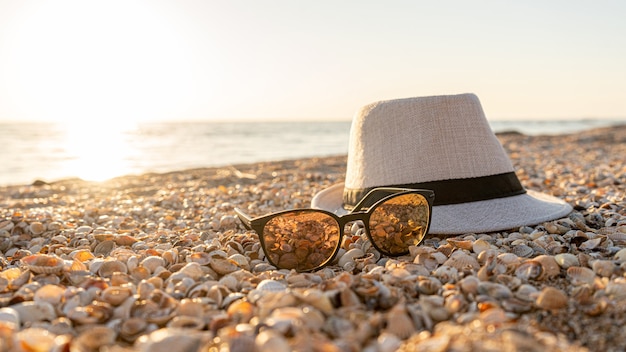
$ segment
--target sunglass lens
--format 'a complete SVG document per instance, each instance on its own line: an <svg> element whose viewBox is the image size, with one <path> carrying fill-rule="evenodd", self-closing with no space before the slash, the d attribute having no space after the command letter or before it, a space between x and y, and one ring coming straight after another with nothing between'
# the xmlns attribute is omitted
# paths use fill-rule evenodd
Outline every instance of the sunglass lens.
<svg viewBox="0 0 626 352"><path fill-rule="evenodd" d="M333 217L318 211L304 210L302 211L295 211L279 215L271 219L265 226L263 232L263 237L266 253L270 262L277 267L287 269L295 269L299 271L313 270L325 264L333 255L339 246L340 234L340 226Z"/></svg>
<svg viewBox="0 0 626 352"><path fill-rule="evenodd" d="M391 198L376 206L376 208L372 211L369 222L370 233L376 247L383 252L390 255L401 255L407 253L410 246L419 244L422 240L426 233L430 216L428 203L425 197L416 193L408 193Z"/></svg>

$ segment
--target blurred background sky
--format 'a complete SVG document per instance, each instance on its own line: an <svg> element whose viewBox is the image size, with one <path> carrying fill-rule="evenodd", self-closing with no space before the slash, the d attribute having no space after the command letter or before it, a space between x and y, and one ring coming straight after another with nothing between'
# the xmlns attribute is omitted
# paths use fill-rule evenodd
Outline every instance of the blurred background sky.
<svg viewBox="0 0 626 352"><path fill-rule="evenodd" d="M0 121L158 121L234 119L349 120L360 106L379 100L417 96L472 92L478 95L489 119L626 118L626 2L621 0L483 1L251 0L206 1L196 0L117 0L97 1L75 0L0 0Z"/></svg>

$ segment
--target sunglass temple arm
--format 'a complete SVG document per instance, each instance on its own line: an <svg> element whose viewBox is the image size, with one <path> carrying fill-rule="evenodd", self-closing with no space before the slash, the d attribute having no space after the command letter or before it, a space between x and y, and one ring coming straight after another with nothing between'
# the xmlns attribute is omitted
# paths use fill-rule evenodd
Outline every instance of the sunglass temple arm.
<svg viewBox="0 0 626 352"><path fill-rule="evenodd" d="M245 228L249 230L252 230L252 218L241 209L239 208L235 208L234 210L238 216Z"/></svg>

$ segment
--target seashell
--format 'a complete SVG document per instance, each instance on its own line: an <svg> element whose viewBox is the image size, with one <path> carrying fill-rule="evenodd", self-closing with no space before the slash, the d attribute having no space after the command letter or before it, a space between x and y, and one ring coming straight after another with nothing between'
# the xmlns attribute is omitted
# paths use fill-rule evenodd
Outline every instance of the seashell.
<svg viewBox="0 0 626 352"><path fill-rule="evenodd" d="M463 278L463 279L459 281L459 285L462 291L466 294L477 294L480 281L476 276L468 276Z"/></svg>
<svg viewBox="0 0 626 352"><path fill-rule="evenodd" d="M247 323L253 318L255 311L254 306L249 302L245 300L241 300L236 301L228 306L227 313L230 319L238 323Z"/></svg>
<svg viewBox="0 0 626 352"><path fill-rule="evenodd" d="M592 250L598 247L602 241L604 239L601 237L596 237L598 238L590 239L582 243L578 246L579 250L588 251L588 250Z"/></svg>
<svg viewBox="0 0 626 352"><path fill-rule="evenodd" d="M420 292L427 295L432 295L437 293L442 286L441 282L438 279L434 278L427 278L425 277L418 280L417 287L419 291Z"/></svg>
<svg viewBox="0 0 626 352"><path fill-rule="evenodd" d="M460 271L467 271L467 270L471 271L479 268L480 266L477 260L473 257L461 251L455 251L450 257L447 261L443 263L443 265L455 268Z"/></svg>
<svg viewBox="0 0 626 352"><path fill-rule="evenodd" d="M114 273L118 272L123 273L127 273L127 269L126 265L122 262L117 260L107 260L102 263L99 267L97 271L98 275L104 278L108 278L112 277Z"/></svg>
<svg viewBox="0 0 626 352"><path fill-rule="evenodd" d="M66 289L60 286L49 284L43 286L36 291L33 300L36 302L46 302L51 304L56 307L63 300Z"/></svg>
<svg viewBox="0 0 626 352"><path fill-rule="evenodd" d="M106 326L93 326L83 332L72 340L72 351L101 351L106 350L106 346L111 346L115 344L117 333L112 329Z"/></svg>
<svg viewBox="0 0 626 352"><path fill-rule="evenodd" d="M338 265L343 268L347 263L352 262L357 258L363 257L365 254L361 249L357 248L352 248L342 255L338 260Z"/></svg>
<svg viewBox="0 0 626 352"><path fill-rule="evenodd" d="M20 260L29 270L35 273L42 274L57 274L63 271L64 267L64 263L63 259L55 256L40 254L35 254L24 257Z"/></svg>
<svg viewBox="0 0 626 352"><path fill-rule="evenodd" d="M147 335L144 335L137 339L135 345L138 351L198 351L202 350L202 346L207 344L207 341L203 341L200 335L184 329L168 327L156 330Z"/></svg>
<svg viewBox="0 0 626 352"><path fill-rule="evenodd" d="M557 310L566 307L568 304L568 297L563 291L553 287L548 286L541 290L535 302L536 306L542 309L551 310Z"/></svg>
<svg viewBox="0 0 626 352"><path fill-rule="evenodd" d="M18 351L54 351L57 346L55 340L57 336L44 328L36 327L32 327L17 332L13 337L14 346L19 346Z"/></svg>
<svg viewBox="0 0 626 352"><path fill-rule="evenodd" d="M210 260L209 265L217 274L221 275L225 275L231 273L240 269L235 262L229 259L218 256L212 256Z"/></svg>
<svg viewBox="0 0 626 352"><path fill-rule="evenodd" d="M263 280L257 285L256 290L262 291L265 292L282 292L286 290L287 289L286 285L279 281L265 279L267 280Z"/></svg>
<svg viewBox="0 0 626 352"><path fill-rule="evenodd" d="M46 230L45 225L40 222L36 221L34 222L32 222L29 226L29 230L31 234L36 236L40 235Z"/></svg>
<svg viewBox="0 0 626 352"><path fill-rule="evenodd" d="M201 318L196 316L182 315L180 316L176 316L165 325L169 328L176 328L196 330L201 330L205 328L206 322Z"/></svg>
<svg viewBox="0 0 626 352"><path fill-rule="evenodd" d="M621 263L626 262L626 248L622 248L616 253L615 254L613 258L619 263Z"/></svg>
<svg viewBox="0 0 626 352"><path fill-rule="evenodd" d="M118 306L122 304L126 299L130 297L134 294L132 285L124 285L122 286L111 286L104 289L101 294L101 297L103 301L113 306Z"/></svg>
<svg viewBox="0 0 626 352"><path fill-rule="evenodd" d="M294 291L294 295L302 301L314 307L325 314L331 314L334 310L334 308L330 298L327 294L320 290L315 288L310 288L303 291Z"/></svg>
<svg viewBox="0 0 626 352"><path fill-rule="evenodd" d="M446 239L448 243L457 248L468 250L472 249L473 242L471 240L467 240L456 238L450 238Z"/></svg>
<svg viewBox="0 0 626 352"><path fill-rule="evenodd" d="M7 324L13 326L14 328L18 328L20 326L21 322L19 314L19 312L13 308L9 307L2 307L4 308L0 308L0 323L3 324Z"/></svg>
<svg viewBox="0 0 626 352"><path fill-rule="evenodd" d="M491 244L483 239L478 239L473 243L472 248L473 252L477 254L490 249L491 248Z"/></svg>
<svg viewBox="0 0 626 352"><path fill-rule="evenodd" d="M245 270L250 270L250 264L248 258L242 254L238 253L236 253L228 257L229 260L234 263L239 267Z"/></svg>
<svg viewBox="0 0 626 352"><path fill-rule="evenodd" d="M129 235L123 234L119 234L115 236L113 240L116 245L121 246L127 246L129 247L139 241L134 237Z"/></svg>
<svg viewBox="0 0 626 352"><path fill-rule="evenodd" d="M289 352L293 350L283 335L271 329L264 329L256 336L255 341L256 350L259 352Z"/></svg>
<svg viewBox="0 0 626 352"><path fill-rule="evenodd" d="M577 256L574 255L569 253L562 253L555 255L555 259L557 263L561 268L566 269L573 266L579 266L580 264Z"/></svg>
<svg viewBox="0 0 626 352"><path fill-rule="evenodd" d="M103 323L109 320L113 313L113 310L110 304L104 302L94 301L92 303L85 306L77 306L70 310L66 313L68 318L75 322L79 324L94 324Z"/></svg>
<svg viewBox="0 0 626 352"><path fill-rule="evenodd" d="M592 262L592 268L593 270L598 276L610 278L613 274L616 266L615 265L612 261L606 260L596 260Z"/></svg>
<svg viewBox="0 0 626 352"><path fill-rule="evenodd" d="M534 250L530 247L526 245L522 244L521 245L517 245L511 248L511 253L517 255L515 256L526 258L530 257L534 254Z"/></svg>
<svg viewBox="0 0 626 352"><path fill-rule="evenodd" d="M594 281L596 276L595 272L589 268L577 266L572 266L567 269L567 274L572 284L577 286L587 284L591 285Z"/></svg>
<svg viewBox="0 0 626 352"><path fill-rule="evenodd" d="M543 269L540 263L535 261L531 260L521 264L515 271L515 276L523 280L536 280L542 275Z"/></svg>
<svg viewBox="0 0 626 352"><path fill-rule="evenodd" d="M124 320L119 329L119 336L125 341L131 343L135 341L138 337L142 335L149 325L144 319L139 318L135 317L131 317L131 318Z"/></svg>
<svg viewBox="0 0 626 352"><path fill-rule="evenodd" d="M494 298L499 300L509 298L512 296L511 290L507 287L501 284L490 282L480 282L477 289L479 294L483 294Z"/></svg>
<svg viewBox="0 0 626 352"><path fill-rule="evenodd" d="M104 240L96 245L93 251L94 255L98 256L99 257L104 257L108 256L115 247L115 242L111 240Z"/></svg>
<svg viewBox="0 0 626 352"><path fill-rule="evenodd" d="M211 259L212 256L208 253L204 252L194 252L188 257L189 261L197 263L201 265L207 265L210 263Z"/></svg>
<svg viewBox="0 0 626 352"><path fill-rule="evenodd" d="M442 283L446 283L451 281L455 281L459 278L459 274L457 269L453 267L443 265L445 266L443 266L438 267L435 271L434 269L433 275L441 280Z"/></svg>
<svg viewBox="0 0 626 352"><path fill-rule="evenodd" d="M542 272L539 278L537 278L541 280L550 279L560 274L560 267L556 261L553 256L547 255L539 255L531 260L540 263L542 268Z"/></svg>
<svg viewBox="0 0 626 352"><path fill-rule="evenodd" d="M20 323L29 323L41 321L51 321L58 317L54 308L51 303L45 302L40 302L26 301L11 306L14 310L18 312L20 319Z"/></svg>
<svg viewBox="0 0 626 352"><path fill-rule="evenodd" d="M0 220L0 231L11 231L14 227L14 223L10 220Z"/></svg>
<svg viewBox="0 0 626 352"><path fill-rule="evenodd" d="M605 292L607 296L617 300L623 301L626 297L626 283L624 282L618 282L612 281L607 284L607 285L605 289Z"/></svg>
<svg viewBox="0 0 626 352"><path fill-rule="evenodd" d="M154 274L159 267L165 267L166 264L164 259L162 257L154 256L148 256L140 262L140 266L146 269L151 273Z"/></svg>
<svg viewBox="0 0 626 352"><path fill-rule="evenodd" d="M515 297L521 300L530 302L535 301L536 297L539 293L538 289L531 285L525 284L521 284L517 289L514 294Z"/></svg>

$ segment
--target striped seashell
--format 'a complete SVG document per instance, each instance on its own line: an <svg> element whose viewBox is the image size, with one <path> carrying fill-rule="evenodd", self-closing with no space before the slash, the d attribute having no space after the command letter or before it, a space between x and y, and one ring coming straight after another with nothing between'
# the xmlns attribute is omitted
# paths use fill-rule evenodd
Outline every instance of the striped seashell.
<svg viewBox="0 0 626 352"><path fill-rule="evenodd" d="M58 257L49 255L39 254L35 254L24 257L20 260L29 270L35 273L42 274L56 274L62 272L64 269L64 260Z"/></svg>
<svg viewBox="0 0 626 352"><path fill-rule="evenodd" d="M556 310L564 308L568 305L568 298L566 294L561 290L553 287L545 287L539 294L535 302L536 306L543 309L550 310Z"/></svg>
<svg viewBox="0 0 626 352"><path fill-rule="evenodd" d="M256 288L257 290L267 292L281 292L286 290L287 286L281 282L274 280L267 279L260 281Z"/></svg>
<svg viewBox="0 0 626 352"><path fill-rule="evenodd" d="M577 266L573 266L567 269L567 276L571 281L573 285L593 284L596 276L595 272L589 268Z"/></svg>
<svg viewBox="0 0 626 352"><path fill-rule="evenodd" d="M528 258L532 256L534 254L534 250L530 247L526 245L522 244L521 245L517 245L512 248L511 247L511 252L519 257L524 257Z"/></svg>

